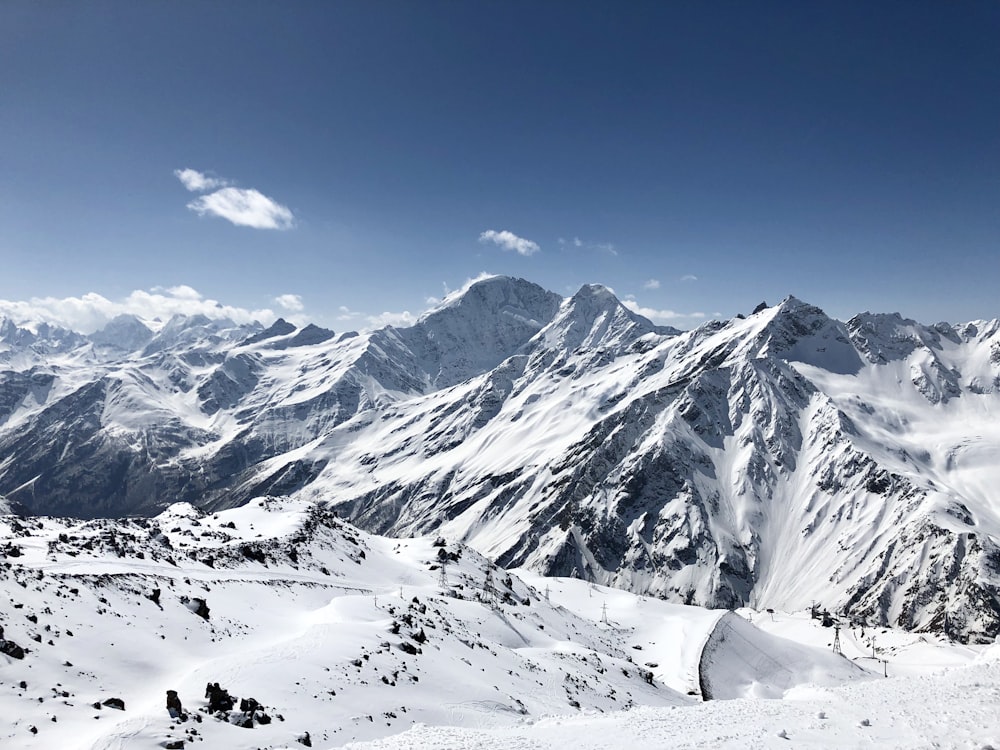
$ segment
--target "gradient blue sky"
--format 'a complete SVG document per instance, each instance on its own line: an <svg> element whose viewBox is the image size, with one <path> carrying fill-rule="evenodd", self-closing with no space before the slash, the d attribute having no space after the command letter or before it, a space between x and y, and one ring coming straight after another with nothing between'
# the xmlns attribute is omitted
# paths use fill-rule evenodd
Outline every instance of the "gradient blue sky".
<svg viewBox="0 0 1000 750"><path fill-rule="evenodd" d="M848 2L372 2L70 2L8 0L0 5L0 301L53 310L149 299L215 301L249 310L291 312L342 331L421 312L431 299L485 271L521 276L568 295L584 283L604 283L661 322L686 327L794 294L843 319L861 310L898 311L926 322L1000 317L1000 3ZM285 229L241 227L212 212L212 193L229 188L238 202L254 192L291 212ZM216 187L191 193L175 174L186 168L220 180ZM516 234L528 255L481 238L488 231Z"/></svg>

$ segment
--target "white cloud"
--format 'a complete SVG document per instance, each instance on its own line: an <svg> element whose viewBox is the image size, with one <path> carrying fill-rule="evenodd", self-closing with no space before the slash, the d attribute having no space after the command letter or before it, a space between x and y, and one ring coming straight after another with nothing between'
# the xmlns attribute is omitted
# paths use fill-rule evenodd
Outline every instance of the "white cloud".
<svg viewBox="0 0 1000 750"><path fill-rule="evenodd" d="M207 214L223 218L238 226L245 226L258 229L288 229L294 226L294 215L290 209L256 190L232 187L229 180L209 176L194 169L186 168L173 171L175 175L188 190L194 192L214 191L200 196L187 204L188 208L203 216Z"/></svg>
<svg viewBox="0 0 1000 750"><path fill-rule="evenodd" d="M371 315L367 316L367 321L374 330L389 325L399 327L406 327L411 326L416 323L417 317L407 311L397 313L393 312L383 312L377 315Z"/></svg>
<svg viewBox="0 0 1000 750"><path fill-rule="evenodd" d="M585 241L578 236L574 236L571 241L567 241L563 238L559 238L559 243L564 246L572 245L572 247L579 249L594 250L614 256L618 256L619 252L614 244L610 242L593 242L589 240Z"/></svg>
<svg viewBox="0 0 1000 750"><path fill-rule="evenodd" d="M338 309L337 320L344 323L363 323L362 330L374 330L390 325L400 327L407 327L412 325L417 321L417 317L408 311L398 312L384 312L377 314L366 314L342 305Z"/></svg>
<svg viewBox="0 0 1000 750"><path fill-rule="evenodd" d="M673 323L682 322L686 320L697 321L704 319L707 316L701 312L684 313L666 309L660 310L641 306L636 300L627 298L621 302L626 307L632 311L647 318L655 323Z"/></svg>
<svg viewBox="0 0 1000 750"><path fill-rule="evenodd" d="M173 171L174 175L180 180L186 189L193 192L202 192L219 188L229 185L228 181L218 178L211 177L194 169L186 168Z"/></svg>
<svg viewBox="0 0 1000 750"><path fill-rule="evenodd" d="M692 274L686 274L680 278L680 281L685 282L690 282L697 281L698 277Z"/></svg>
<svg viewBox="0 0 1000 750"><path fill-rule="evenodd" d="M291 210L256 190L231 187L226 187L209 194L201 196L186 205L200 215L214 215L225 219L238 226L245 226L257 229L290 229L294 224L294 217Z"/></svg>
<svg viewBox="0 0 1000 750"><path fill-rule="evenodd" d="M484 243L491 242L506 250L512 250L523 256L529 256L540 251L540 246L536 243L532 241L518 236L507 230L500 231L488 230L481 233L479 241Z"/></svg>
<svg viewBox="0 0 1000 750"><path fill-rule="evenodd" d="M277 318L271 309L248 310L244 308L222 304L215 300L205 298L190 286L182 285L168 288L156 287L150 290L135 290L122 300L110 300L98 293L88 293L78 297L57 298L53 297L33 298L23 301L0 300L0 313L20 324L44 322L84 333L91 333L102 328L113 318L122 314L132 314L150 323L156 319L165 320L176 314L192 315L201 314L213 319L227 318L239 324L257 321L267 325Z"/></svg>
<svg viewBox="0 0 1000 750"><path fill-rule="evenodd" d="M660 288L660 284L659 280L655 279L649 279L641 286L645 290L655 290Z"/></svg>
<svg viewBox="0 0 1000 750"><path fill-rule="evenodd" d="M294 294L283 294L275 297L274 302L284 309L293 312L300 312L304 310L304 304L300 295Z"/></svg>
<svg viewBox="0 0 1000 750"><path fill-rule="evenodd" d="M157 294L165 292L168 296L180 299L192 300L197 301L202 299L202 295L195 289L187 285L178 285L171 287L153 287L150 291Z"/></svg>

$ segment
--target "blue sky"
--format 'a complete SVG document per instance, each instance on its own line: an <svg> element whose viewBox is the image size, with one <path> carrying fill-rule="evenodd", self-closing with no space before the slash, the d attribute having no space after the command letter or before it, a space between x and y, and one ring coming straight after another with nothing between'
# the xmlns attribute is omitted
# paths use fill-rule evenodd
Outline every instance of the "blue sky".
<svg viewBox="0 0 1000 750"><path fill-rule="evenodd" d="M585 283L604 283L661 322L687 328L793 294L842 319L862 310L897 311L925 322L1000 317L1000 3L488 2L31 2L0 3L0 309L88 319L121 309L187 309L219 303L262 316L289 314L340 330L405 319L483 271L520 276L567 295Z"/></svg>

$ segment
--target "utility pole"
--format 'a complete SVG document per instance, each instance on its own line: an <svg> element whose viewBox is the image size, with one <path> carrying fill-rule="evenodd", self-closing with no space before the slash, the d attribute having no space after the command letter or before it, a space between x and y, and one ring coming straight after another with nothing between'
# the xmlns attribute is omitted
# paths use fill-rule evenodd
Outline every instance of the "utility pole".
<svg viewBox="0 0 1000 750"><path fill-rule="evenodd" d="M605 624L609 624L607 616L607 608L606 603L602 603L602 622Z"/></svg>
<svg viewBox="0 0 1000 750"><path fill-rule="evenodd" d="M843 656L841 645L840 634L840 629L841 627L839 622L834 624L835 636L833 643L833 653Z"/></svg>
<svg viewBox="0 0 1000 750"><path fill-rule="evenodd" d="M439 585L443 591L447 591L448 587L448 580L446 570L446 565L442 562L439 569Z"/></svg>
<svg viewBox="0 0 1000 750"><path fill-rule="evenodd" d="M498 601L497 592L493 583L492 569L487 567L482 590L482 601L493 609L497 609Z"/></svg>

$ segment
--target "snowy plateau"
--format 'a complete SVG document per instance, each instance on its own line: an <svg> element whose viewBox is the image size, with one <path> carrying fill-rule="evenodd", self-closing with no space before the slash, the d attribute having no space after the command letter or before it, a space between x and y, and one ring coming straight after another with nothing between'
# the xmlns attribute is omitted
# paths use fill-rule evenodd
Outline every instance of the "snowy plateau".
<svg viewBox="0 0 1000 750"><path fill-rule="evenodd" d="M0 746L19 748L253 748L1000 747L1000 653L993 644L1000 627L1000 321L923 325L894 314L862 313L844 323L795 298L686 332L655 325L630 311L605 287L590 284L568 299L521 279L491 277L471 283L408 327L342 333L279 321L268 328L193 315L158 322L123 316L89 336L41 322L0 319L0 645ZM167 715L166 690L177 690L186 720ZM215 683L237 701L220 709Z"/></svg>

